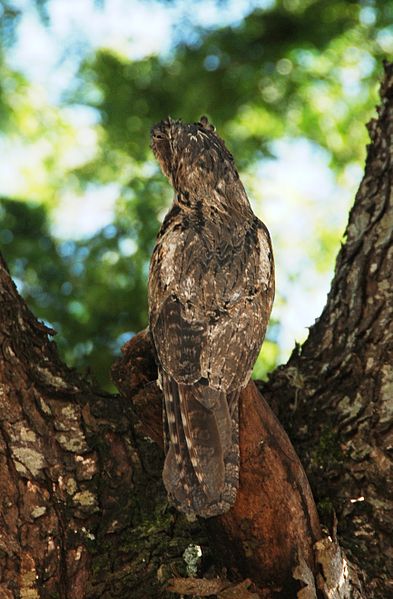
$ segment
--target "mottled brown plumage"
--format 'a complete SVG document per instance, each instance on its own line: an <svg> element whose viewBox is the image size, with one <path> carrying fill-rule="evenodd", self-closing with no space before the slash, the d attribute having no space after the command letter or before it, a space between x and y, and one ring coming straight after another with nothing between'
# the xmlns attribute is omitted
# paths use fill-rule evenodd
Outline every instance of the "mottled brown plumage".
<svg viewBox="0 0 393 599"><path fill-rule="evenodd" d="M239 478L238 399L241 390L248 382L266 330L274 295L274 267L270 239L266 227L253 213L229 151L205 116L197 124L186 124L169 118L153 127L151 133L151 146L163 172L167 176L175 191L173 204L161 227L151 260L149 280L149 309L150 327L157 357L160 384L164 394L164 428L166 435L166 455L163 478L169 496L181 511L208 517L227 511L234 502Z"/></svg>

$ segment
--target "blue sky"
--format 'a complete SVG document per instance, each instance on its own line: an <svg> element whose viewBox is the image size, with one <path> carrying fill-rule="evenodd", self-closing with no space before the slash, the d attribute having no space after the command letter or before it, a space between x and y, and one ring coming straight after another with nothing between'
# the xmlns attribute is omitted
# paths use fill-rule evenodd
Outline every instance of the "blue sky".
<svg viewBox="0 0 393 599"><path fill-rule="evenodd" d="M95 0L52 0L48 3L49 27L43 25L30 0L18 0L14 3L24 11L18 31L18 42L12 54L11 64L19 70L25 71L31 79L45 87L50 98L56 101L59 94L66 89L77 69L81 56L98 47L108 47L131 59L137 59L153 53L168 53L177 39L191 34L195 26L213 27L238 22L256 6L269 6L272 2L265 0L257 2L249 0L228 0L224 7L218 2L206 1L191 3L186 0L178 0L168 3L151 0L142 1L134 0L106 0L102 2Z"/></svg>

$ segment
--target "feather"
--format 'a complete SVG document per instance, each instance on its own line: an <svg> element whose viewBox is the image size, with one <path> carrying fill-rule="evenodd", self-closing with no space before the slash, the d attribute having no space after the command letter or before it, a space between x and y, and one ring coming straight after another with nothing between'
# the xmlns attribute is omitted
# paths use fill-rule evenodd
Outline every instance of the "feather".
<svg viewBox="0 0 393 599"><path fill-rule="evenodd" d="M269 234L264 224L254 215L230 153L205 116L197 124L185 124L168 118L152 128L152 147L164 173L175 189L174 202L161 227L151 261L149 276L149 322L164 394L164 428L167 432L166 453L163 478L168 494L179 510L208 517L225 512L234 503L239 482L239 442L238 401L241 390L248 382L265 334L274 296L274 265Z"/></svg>
<svg viewBox="0 0 393 599"><path fill-rule="evenodd" d="M181 510L187 513L195 513L209 517L225 511L233 504L238 486L239 456L237 410L230 416L229 405L238 405L234 397L227 398L223 393L210 389L206 391L206 385L178 385L165 374L162 375L165 404L165 416L169 433L169 439L163 473L163 479L168 494Z"/></svg>

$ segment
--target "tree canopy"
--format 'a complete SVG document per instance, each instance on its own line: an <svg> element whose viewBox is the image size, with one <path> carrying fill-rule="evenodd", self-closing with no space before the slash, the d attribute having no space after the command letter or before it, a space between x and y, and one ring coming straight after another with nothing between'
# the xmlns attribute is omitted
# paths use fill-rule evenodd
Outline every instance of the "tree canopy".
<svg viewBox="0 0 393 599"><path fill-rule="evenodd" d="M13 0L1 0L0 97L0 144L3 150L3 183L0 188L0 243L13 275L33 311L58 332L57 342L69 364L92 367L94 375L107 386L109 366L124 340L147 325L146 283L150 256L159 224L171 200L171 190L160 174L149 149L149 127L167 115L194 122L205 112L231 148L256 210L271 228L283 284L278 285L277 307L261 360L257 363L257 374L262 377L279 360L280 321L296 281L309 279L314 286L317 272L329 278L343 231L350 196L360 176L367 136L364 125L373 113L382 60L393 51L393 5L382 0L357 2L312 0L279 0L249 4L245 17L224 25L198 25L173 2L162 2L163 7L181 11L167 50L134 58L112 46L90 48L71 38L66 52L75 52L77 69L58 99L43 91L26 72L16 69L12 60L23 12ZM288 197L286 162L281 161L282 201L277 202L265 182L264 169L280 152L280 143L297 154L302 140L331 169L332 197L314 200L311 191ZM88 197L91 202L104 191L115 197L113 218L92 232L63 235L57 226L65 206L72 206L76 231ZM45 27L51 30L51 0L33 3ZM292 234L304 248L298 259L289 260L295 249L287 243ZM313 178L314 164L303 159L304 177ZM12 163L19 151L19 170L12 171ZM223 12L230 2L219 2ZM12 179L19 178L13 193ZM154 3L144 2L154 10Z"/></svg>

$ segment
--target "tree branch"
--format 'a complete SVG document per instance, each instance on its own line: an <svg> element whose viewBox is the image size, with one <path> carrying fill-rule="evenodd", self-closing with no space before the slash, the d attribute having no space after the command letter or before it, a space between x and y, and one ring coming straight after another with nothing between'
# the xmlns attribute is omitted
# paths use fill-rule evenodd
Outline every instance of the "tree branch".
<svg viewBox="0 0 393 599"><path fill-rule="evenodd" d="M132 594L133 599L168 598L157 575L164 560L169 576L186 573L182 554L190 542L204 544L204 531L174 511L167 511L166 497L160 479L161 467L160 451L151 443L135 439L129 403L119 398L98 392L93 385L65 366L59 359L55 345L50 339L51 330L35 319L18 294L0 255L0 597L7 599L26 597L48 599L55 596L61 599L116 599Z"/></svg>
<svg viewBox="0 0 393 599"><path fill-rule="evenodd" d="M240 397L240 444L241 452L240 485L235 505L228 513L210 520L208 525L216 553L222 556L223 563L244 577L250 576L261 588L272 587L276 592L295 595L300 585L293 577L293 573L300 563L305 563L310 571L316 575L313 546L321 536L317 513L308 482L302 467L285 432L267 404L260 395L254 383L250 382ZM149 333L144 331L129 341L123 349L123 358L114 365L112 373L114 381L125 396L131 399L143 432L162 444L161 392L155 382L157 376Z"/></svg>
<svg viewBox="0 0 393 599"><path fill-rule="evenodd" d="M345 244L338 255L334 277L325 309L300 350L293 353L287 365L276 370L262 390L268 400L275 404L307 471L321 508L337 511L339 537L348 554L367 574L369 596L385 598L393 593L391 574L393 570L392 536L393 530L393 498L391 492L393 481L393 413L392 408L393 386L393 201L392 191L393 171L393 64L385 64L385 75L381 87L381 103L377 110L379 116L368 124L372 144L368 146L365 173L349 217ZM296 396L297 410L290 410Z"/></svg>

